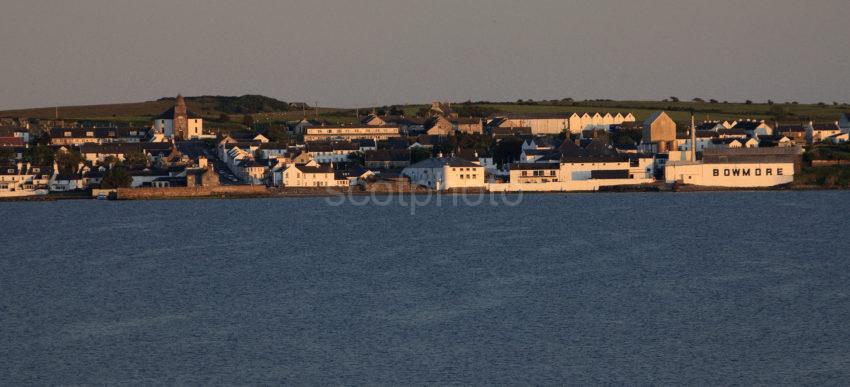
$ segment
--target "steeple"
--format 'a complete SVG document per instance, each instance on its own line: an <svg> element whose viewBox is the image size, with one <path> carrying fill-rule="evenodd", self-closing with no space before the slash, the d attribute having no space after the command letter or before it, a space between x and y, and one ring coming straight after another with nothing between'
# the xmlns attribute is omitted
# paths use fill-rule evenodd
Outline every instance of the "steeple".
<svg viewBox="0 0 850 387"><path fill-rule="evenodd" d="M180 139L186 139L188 134L188 113L185 101L182 95L178 94L174 108L173 125L173 129L174 137Z"/></svg>

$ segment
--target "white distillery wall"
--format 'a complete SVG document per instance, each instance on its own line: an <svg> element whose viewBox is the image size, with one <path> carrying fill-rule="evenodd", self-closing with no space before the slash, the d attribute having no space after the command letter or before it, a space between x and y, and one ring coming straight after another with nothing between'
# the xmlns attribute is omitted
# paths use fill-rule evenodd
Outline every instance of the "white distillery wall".
<svg viewBox="0 0 850 387"><path fill-rule="evenodd" d="M686 184L714 187L737 187L741 188L754 187L766 187L792 183L794 178L794 163L752 163L718 164L689 163L684 164L673 163L665 165L665 180L669 183L680 181Z"/></svg>

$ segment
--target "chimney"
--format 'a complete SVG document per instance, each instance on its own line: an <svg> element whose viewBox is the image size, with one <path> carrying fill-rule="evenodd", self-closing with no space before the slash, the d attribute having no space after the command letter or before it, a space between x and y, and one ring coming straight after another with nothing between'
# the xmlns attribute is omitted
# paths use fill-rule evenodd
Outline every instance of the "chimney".
<svg viewBox="0 0 850 387"><path fill-rule="evenodd" d="M691 161L696 161L696 140L694 116L695 115L691 114L691 130L690 128L691 134L691 153Z"/></svg>

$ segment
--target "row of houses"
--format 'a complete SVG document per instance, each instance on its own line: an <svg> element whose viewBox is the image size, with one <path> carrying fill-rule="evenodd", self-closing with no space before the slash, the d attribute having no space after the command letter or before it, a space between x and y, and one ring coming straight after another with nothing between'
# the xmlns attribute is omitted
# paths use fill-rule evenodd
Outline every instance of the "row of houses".
<svg viewBox="0 0 850 387"><path fill-rule="evenodd" d="M488 119L448 117L440 113L428 118L409 118L402 116L378 116L374 114L366 116L359 125L328 125L305 123L296 124L297 131L303 132L305 141L347 140L358 139L385 139L402 135L415 135L424 134L434 136L447 136L457 133L480 134L498 134L510 129L517 131L525 131L531 135L556 135L562 132L579 133L583 130L593 128L603 128L636 120L632 113L597 113L590 113L502 115Z"/></svg>

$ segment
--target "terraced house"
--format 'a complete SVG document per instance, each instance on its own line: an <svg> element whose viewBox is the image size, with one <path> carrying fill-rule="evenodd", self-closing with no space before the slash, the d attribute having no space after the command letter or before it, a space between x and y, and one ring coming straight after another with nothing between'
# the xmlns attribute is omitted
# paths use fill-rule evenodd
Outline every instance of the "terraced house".
<svg viewBox="0 0 850 387"><path fill-rule="evenodd" d="M16 165L0 167L0 197L14 197L47 194L49 190L49 184L53 169L52 167L34 166L29 163L24 164L19 161Z"/></svg>
<svg viewBox="0 0 850 387"><path fill-rule="evenodd" d="M402 171L402 175L408 178L412 184L438 190L445 190L461 188L481 188L485 187L485 172L484 167L476 163L457 157L442 157L427 159L409 166Z"/></svg>
<svg viewBox="0 0 850 387"><path fill-rule="evenodd" d="M84 144L128 143L139 143L145 140L148 134L147 129L141 128L54 128L49 131L50 140L50 144L56 146L78 146Z"/></svg>
<svg viewBox="0 0 850 387"><path fill-rule="evenodd" d="M363 125L351 126L338 125L334 126L318 126L305 128L304 142L319 141L348 141L360 139L385 140L391 138L400 136L400 129L398 125L383 125L375 126Z"/></svg>

